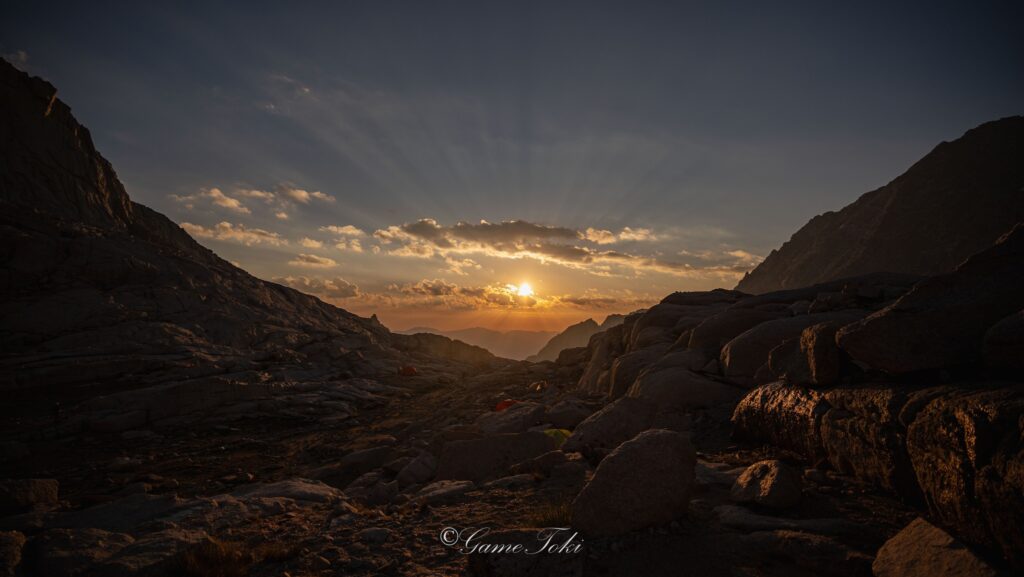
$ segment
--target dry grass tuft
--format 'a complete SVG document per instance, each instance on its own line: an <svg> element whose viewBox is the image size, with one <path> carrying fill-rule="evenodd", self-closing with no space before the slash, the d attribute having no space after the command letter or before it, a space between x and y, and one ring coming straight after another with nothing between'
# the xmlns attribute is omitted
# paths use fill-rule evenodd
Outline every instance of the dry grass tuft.
<svg viewBox="0 0 1024 577"><path fill-rule="evenodd" d="M533 511L529 516L527 521L531 526L538 527L569 527L571 523L572 512L571 505L571 499L563 502L546 504Z"/></svg>

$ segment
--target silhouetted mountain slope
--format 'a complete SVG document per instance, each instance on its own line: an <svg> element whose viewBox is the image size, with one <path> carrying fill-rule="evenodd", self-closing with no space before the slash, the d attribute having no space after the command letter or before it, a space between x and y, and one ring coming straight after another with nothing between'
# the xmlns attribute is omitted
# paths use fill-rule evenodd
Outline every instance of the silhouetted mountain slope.
<svg viewBox="0 0 1024 577"><path fill-rule="evenodd" d="M289 288L255 278L204 248L165 216L131 201L110 164L94 148L88 130L77 122L52 85L0 61L0 274L0 347L0 387L7 389L82 386L89 388L135 387L154 382L264 369L267 365L301 367L316 363L354 374L396 369L404 350L431 351L451 348L391 333L376 320L363 318ZM457 345L459 358L488 362L494 357L479 349Z"/></svg>
<svg viewBox="0 0 1024 577"><path fill-rule="evenodd" d="M885 186L864 195L838 212L829 212L812 219L743 279L736 288L749 294L801 287L836 279L883 271L927 275L949 272L971 255L990 246L1004 233L1024 218L1024 117L1017 116L986 123L969 131L954 142L943 142L903 174Z"/></svg>
<svg viewBox="0 0 1024 577"><path fill-rule="evenodd" d="M591 319L572 325L550 339L538 353L527 358L531 362L550 361L557 359L560 352L566 349L587 346L591 336L597 333L622 323L625 316L617 314L610 315L599 325Z"/></svg>

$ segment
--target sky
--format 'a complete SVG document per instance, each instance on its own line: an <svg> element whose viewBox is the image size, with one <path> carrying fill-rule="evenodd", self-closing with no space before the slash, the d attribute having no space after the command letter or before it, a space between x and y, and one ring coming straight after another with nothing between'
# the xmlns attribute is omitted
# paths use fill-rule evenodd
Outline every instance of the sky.
<svg viewBox="0 0 1024 577"><path fill-rule="evenodd" d="M287 284L362 315L375 314L394 330L410 327L559 330L571 323L650 306L672 291L729 287L814 215L839 208L896 177L936 145L988 120L1024 113L1024 6L1020 2L896 3L848 2L374 2L209 2L143 6L139 2L9 3L0 22L0 55L53 83L117 171L132 198L169 216L201 243L260 278Z"/></svg>

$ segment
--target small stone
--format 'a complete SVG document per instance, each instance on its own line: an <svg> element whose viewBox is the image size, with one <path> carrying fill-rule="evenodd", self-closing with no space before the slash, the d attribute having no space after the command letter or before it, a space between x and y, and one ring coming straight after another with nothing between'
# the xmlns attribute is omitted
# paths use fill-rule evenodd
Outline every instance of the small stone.
<svg viewBox="0 0 1024 577"><path fill-rule="evenodd" d="M358 531L357 536L362 542L372 544L378 544L386 542L391 537L391 532L387 528L379 527L372 527Z"/></svg>
<svg viewBox="0 0 1024 577"><path fill-rule="evenodd" d="M736 480L731 489L731 497L733 501L741 503L753 503L779 509L791 507L799 503L801 497L802 487L800 475L795 470L778 460L768 460L755 463L748 467Z"/></svg>

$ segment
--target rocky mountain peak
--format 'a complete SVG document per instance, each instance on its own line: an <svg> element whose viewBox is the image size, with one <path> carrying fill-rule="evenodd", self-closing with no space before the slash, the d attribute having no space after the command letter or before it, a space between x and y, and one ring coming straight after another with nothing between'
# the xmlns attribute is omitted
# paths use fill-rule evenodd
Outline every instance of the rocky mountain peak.
<svg viewBox="0 0 1024 577"><path fill-rule="evenodd" d="M26 74L5 61L0 61L0 100L6 111L0 119L0 201L10 205L7 210L30 211L46 214L50 217L105 228L124 228L130 225L134 216L132 203L110 164L95 149L89 131L72 116L70 108L57 97L57 89L44 80Z"/></svg>
<svg viewBox="0 0 1024 577"><path fill-rule="evenodd" d="M827 212L812 219L740 281L736 289L753 294L795 288L838 279L879 272L931 275L950 272L969 256L992 245L1000 235L1024 219L1024 165L1021 161L1021 151L1024 147L1024 117L1014 116L982 124L952 142L943 142L904 173L885 186L862 195L858 200L836 212Z"/></svg>

